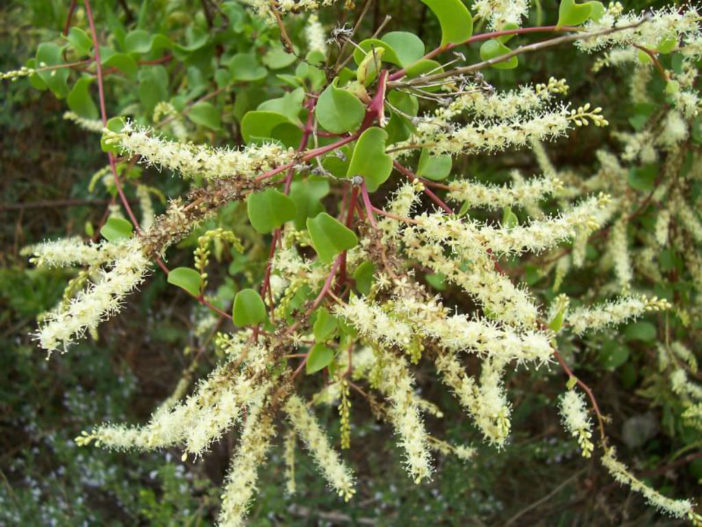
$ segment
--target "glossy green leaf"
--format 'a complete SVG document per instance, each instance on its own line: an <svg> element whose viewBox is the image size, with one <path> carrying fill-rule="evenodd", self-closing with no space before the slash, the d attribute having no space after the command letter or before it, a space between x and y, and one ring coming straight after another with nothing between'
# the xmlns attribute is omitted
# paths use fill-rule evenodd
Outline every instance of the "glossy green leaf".
<svg viewBox="0 0 702 527"><path fill-rule="evenodd" d="M66 37L67 40L76 52L77 56L81 57L89 55L93 45L91 37L81 28L73 26Z"/></svg>
<svg viewBox="0 0 702 527"><path fill-rule="evenodd" d="M258 292L252 289L243 289L235 295L233 307L233 321L235 325L240 327L260 324L266 320L266 309L263 301Z"/></svg>
<svg viewBox="0 0 702 527"><path fill-rule="evenodd" d="M504 31L518 29L519 27L516 23L511 22L509 23L505 23L500 30ZM505 44L510 40L516 36L516 34L506 34L496 38L502 43Z"/></svg>
<svg viewBox="0 0 702 527"><path fill-rule="evenodd" d="M672 36L665 37L660 40L656 48L659 53L664 54L668 54L674 51L678 44L678 39L676 35L670 35Z"/></svg>
<svg viewBox="0 0 702 527"><path fill-rule="evenodd" d="M416 96L393 90L388 95L388 100L392 106L388 105L390 112L390 119L386 124L385 129L388 134L387 144L391 144L408 139L416 128L408 116L416 116L418 111L418 101Z"/></svg>
<svg viewBox="0 0 702 527"><path fill-rule="evenodd" d="M567 304L564 304L548 323L548 327L555 333L558 333L563 326L564 319L567 308Z"/></svg>
<svg viewBox="0 0 702 527"><path fill-rule="evenodd" d="M108 120L106 126L107 129L114 132L120 132L125 125L125 119L122 117L113 117ZM104 152L120 153L120 149L115 145L105 143L104 137L101 137L101 147Z"/></svg>
<svg viewBox="0 0 702 527"><path fill-rule="evenodd" d="M407 67L406 71L407 73L407 77L415 77L427 73L440 73L444 71L442 66L438 61L427 59L422 59ZM432 92L441 89L441 86L428 86L423 90Z"/></svg>
<svg viewBox="0 0 702 527"><path fill-rule="evenodd" d="M383 52L379 57L382 61L400 66L403 66L395 50L389 42L374 38L364 39L355 49L353 56L355 63L359 65L375 50L376 52L382 48Z"/></svg>
<svg viewBox="0 0 702 527"><path fill-rule="evenodd" d="M110 216L101 229L100 234L108 241L113 243L130 237L133 230L132 224L126 219L115 216Z"/></svg>
<svg viewBox="0 0 702 527"><path fill-rule="evenodd" d="M365 93L365 89L361 87L369 86L377 77L378 73L382 68L382 58L385 52L385 48L374 48L373 52L366 54L364 58L358 66L356 73L356 84L359 86L354 89L358 92ZM352 89L349 85L347 88Z"/></svg>
<svg viewBox="0 0 702 527"><path fill-rule="evenodd" d="M442 34L441 46L451 43L457 44L465 41L471 37L473 30L473 23L471 14L461 0L420 0L429 7L439 20Z"/></svg>
<svg viewBox="0 0 702 527"><path fill-rule="evenodd" d="M480 48L480 56L482 60L487 61L501 56L510 53L512 50L496 39L490 39L482 44ZM498 69L515 69L518 65L518 58L515 56L506 60L492 64L491 67Z"/></svg>
<svg viewBox="0 0 702 527"><path fill-rule="evenodd" d="M49 42L42 42L38 47L36 57L36 66L39 70L37 74L45 84L54 94L58 98L62 98L66 97L69 91L67 81L70 69L65 67L47 70L40 70L43 68L60 65L64 64L60 47L53 43Z"/></svg>
<svg viewBox="0 0 702 527"><path fill-rule="evenodd" d="M231 74L228 69L220 69L215 70L214 78L218 88L223 88L229 85L232 81Z"/></svg>
<svg viewBox="0 0 702 527"><path fill-rule="evenodd" d="M152 36L147 31L139 29L131 31L126 35L124 43L126 51L132 53L139 53L141 54L150 52L152 41Z"/></svg>
<svg viewBox="0 0 702 527"><path fill-rule="evenodd" d="M236 81L245 81L249 82L261 80L265 78L267 74L266 68L260 65L253 54L249 53L238 53L231 58L228 65L232 78Z"/></svg>
<svg viewBox="0 0 702 527"><path fill-rule="evenodd" d="M425 46L422 40L414 33L402 31L394 31L381 36L381 40L389 45L393 49L400 64L399 65L404 67L414 63L424 56L425 52Z"/></svg>
<svg viewBox="0 0 702 527"><path fill-rule="evenodd" d="M310 349L306 364L306 374L312 374L328 366L332 361L334 357L334 350L321 343L317 343Z"/></svg>
<svg viewBox="0 0 702 527"><path fill-rule="evenodd" d="M201 276L199 272L192 268L186 267L179 267L169 271L167 278L168 283L172 284L185 290L194 296L199 296L200 294L202 282Z"/></svg>
<svg viewBox="0 0 702 527"><path fill-rule="evenodd" d="M265 101L258 105L257 110L278 113L287 116L291 122L300 123L299 115L305 96L305 92L303 88L297 88L291 92L287 92L283 96Z"/></svg>
<svg viewBox="0 0 702 527"><path fill-rule="evenodd" d="M335 79L319 96L315 112L317 120L324 129L332 133L342 133L355 130L360 126L365 114L365 108L362 102L356 97L347 91L336 86L337 82Z"/></svg>
<svg viewBox="0 0 702 527"><path fill-rule="evenodd" d="M627 341L637 340L647 342L651 342L655 341L657 334L657 329L652 323L645 321L638 321L628 325L624 331L624 336Z"/></svg>
<svg viewBox="0 0 702 527"><path fill-rule="evenodd" d="M295 204L293 200L276 189L269 188L267 189L250 195L247 200L247 212L250 222L254 229L260 233L268 233L281 226L286 222L294 219L296 212Z"/></svg>
<svg viewBox="0 0 702 527"><path fill-rule="evenodd" d="M329 339L335 332L338 326L337 318L332 315L324 308L322 307L317 309L317 315L313 327L313 332L316 342L323 342Z"/></svg>
<svg viewBox="0 0 702 527"><path fill-rule="evenodd" d="M303 79L307 79L312 90L319 90L327 84L326 76L323 70L307 63L301 63L296 67L295 74L296 76Z"/></svg>
<svg viewBox="0 0 702 527"><path fill-rule="evenodd" d="M576 26L581 24L589 19L598 20L604 14L605 10L603 4L595 1L585 2L581 4L577 4L574 0L562 0L559 7L559 16L557 26Z"/></svg>
<svg viewBox="0 0 702 527"><path fill-rule="evenodd" d="M613 370L625 363L628 359L630 352L628 347L616 341L612 340L604 343L600 349L598 357L606 369Z"/></svg>
<svg viewBox="0 0 702 527"><path fill-rule="evenodd" d="M372 262L367 261L360 264L353 273L353 277L356 289L362 294L367 296L370 292L373 281L376 268Z"/></svg>
<svg viewBox="0 0 702 527"><path fill-rule="evenodd" d="M631 167L628 174L628 183L634 189L646 192L650 192L654 188L656 179L658 176L658 168L657 164L647 164L640 167Z"/></svg>
<svg viewBox="0 0 702 527"><path fill-rule="evenodd" d="M308 218L306 224L312 240L312 244L319 257L320 261L327 264L331 262L335 256L345 250L353 248L358 242L356 234L326 212L322 212L313 218Z"/></svg>
<svg viewBox="0 0 702 527"><path fill-rule="evenodd" d="M518 226L519 222L518 218L515 214L510 207L505 207L503 210L503 215L501 224L503 228L508 229Z"/></svg>
<svg viewBox="0 0 702 527"><path fill-rule="evenodd" d="M189 120L197 124L216 131L220 129L221 122L220 117L220 110L210 103L205 101L201 101L193 105L186 114Z"/></svg>
<svg viewBox="0 0 702 527"><path fill-rule="evenodd" d="M89 119L97 119L100 115L97 107L90 94L89 87L94 79L89 76L83 76L77 80L73 87L67 96L67 104L71 111L84 118Z"/></svg>
<svg viewBox="0 0 702 527"><path fill-rule="evenodd" d="M264 65L271 69L282 69L294 63L297 59L296 54L287 53L282 46L275 46L270 48L262 58L262 61Z"/></svg>
<svg viewBox="0 0 702 527"><path fill-rule="evenodd" d="M435 289L439 291L444 291L447 287L446 280L446 276L441 273L430 273L425 275L425 279L429 285L430 285Z"/></svg>
<svg viewBox="0 0 702 527"><path fill-rule="evenodd" d="M157 65L158 66L141 67L138 73L139 86L138 91L139 97L146 113L148 114L152 113L154 108L158 102L167 100L169 96L168 83L168 72L163 66Z"/></svg>
<svg viewBox="0 0 702 527"><path fill-rule="evenodd" d="M294 202L296 208L295 223L296 229L305 229L307 218L316 215L324 210L321 199L329 193L330 187L328 179L324 177L311 175L304 180L298 181L294 181L291 186L290 197Z"/></svg>
<svg viewBox="0 0 702 527"><path fill-rule="evenodd" d="M423 149L420 155L417 170L417 175L424 178L435 181L439 181L445 179L449 176L452 166L452 159L450 155L446 154L431 154L427 149Z"/></svg>
<svg viewBox="0 0 702 527"><path fill-rule="evenodd" d="M124 73L127 78L131 80L136 80L139 67L135 60L130 55L123 53L115 53L103 61L103 66L108 67L113 67Z"/></svg>
<svg viewBox="0 0 702 527"><path fill-rule="evenodd" d="M302 132L297 125L293 124L287 116L276 112L252 111L246 113L241 122L241 135L246 143L257 143L270 141L272 139L278 140L286 146L297 147L302 136Z"/></svg>
<svg viewBox="0 0 702 527"><path fill-rule="evenodd" d="M356 143L347 173L347 177L351 178L357 175L363 177L367 187L370 192L376 191L380 185L386 181L392 172L392 157L385 153L385 145L387 137L387 133L382 129L377 127L372 127L365 130Z"/></svg>

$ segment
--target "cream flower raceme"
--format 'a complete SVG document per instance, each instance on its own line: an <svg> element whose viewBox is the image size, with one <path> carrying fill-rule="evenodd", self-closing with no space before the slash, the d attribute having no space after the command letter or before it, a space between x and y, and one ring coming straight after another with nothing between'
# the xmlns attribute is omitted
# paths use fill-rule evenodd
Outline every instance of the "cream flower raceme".
<svg viewBox="0 0 702 527"><path fill-rule="evenodd" d="M142 162L178 172L184 177L200 176L212 180L229 179L250 179L260 175L264 172L293 160L295 154L293 150L282 147L273 143L258 146L251 145L241 149L215 148L207 146L169 141L154 135L153 131L127 123L119 133L104 129L103 134L104 141L118 148L123 152L133 156L138 155Z"/></svg>
<svg viewBox="0 0 702 527"><path fill-rule="evenodd" d="M70 344L83 336L86 331L94 331L100 323L119 311L124 297L136 288L143 280L149 269L150 262L143 253L138 239L134 238L117 244L104 244L106 254L98 247L90 245L86 247L76 243L76 257L61 256L61 247L65 247L65 241L37 247L37 257L50 264L64 264L72 259L76 263L87 262L101 264L104 257L109 268L96 270L95 275L87 288L77 293L64 308L63 304L46 314L37 333L37 339L42 347L49 352L57 350L65 351Z"/></svg>

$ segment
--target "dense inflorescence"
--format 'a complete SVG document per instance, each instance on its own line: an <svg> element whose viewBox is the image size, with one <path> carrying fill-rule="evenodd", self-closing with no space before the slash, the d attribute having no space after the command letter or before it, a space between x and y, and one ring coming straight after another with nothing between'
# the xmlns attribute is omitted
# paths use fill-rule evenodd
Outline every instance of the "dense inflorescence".
<svg viewBox="0 0 702 527"><path fill-rule="evenodd" d="M219 121L203 117L206 100L188 106L162 101L151 110L152 120L120 120L117 126L68 112L64 117L89 130L99 129L113 165L105 184L122 192L120 178L137 163L180 175L192 187L186 195L171 199L163 213L155 214L151 187L140 183L134 188L143 219L133 226L115 209L103 231L104 241L86 243L76 238L48 242L25 249L37 266L74 266L83 268L67 289L63 302L42 318L36 337L42 349L60 352L115 314L157 263L173 283L212 311L202 327L234 323L212 340L222 363L191 389L185 381L142 427L107 423L85 432L76 441L117 449L182 448L184 458L200 458L230 429L240 426L239 443L224 484L220 524L240 526L255 495L258 470L278 437L284 438L288 492L295 492L295 450L297 438L305 445L331 489L347 501L355 494L356 478L313 413L316 404L339 404L343 447L353 446L351 394L362 394L376 417L390 423L409 476L417 483L431 479L436 469L435 452L471 459L476 450L435 438L426 426L425 415L443 416L443 410L421 396L415 371L427 366L465 412L487 444L509 448L513 409L507 380L515 366L543 372L561 367L570 379L557 404L564 427L588 458L600 447L602 464L614 477L669 515L698 521L692 501L667 499L638 479L617 459L605 433L606 421L593 395L558 351L560 342L587 342L594 334L638 318L672 310L689 321L700 315L702 225L692 191L702 180L699 147L690 147L691 135L699 133L698 62L702 56L700 16L692 6L641 14L624 13L619 4L595 7L586 19L556 26L557 33L573 30L572 40L586 53L602 52L594 67L633 67L630 92L634 102L650 103L649 84L658 67L664 76L666 104L631 127L612 132L621 148L596 151L597 172L562 167L551 160L544 144L589 124L606 129L608 108L564 102L569 86L560 78L498 91L481 76L464 74L453 61L442 66L429 60L471 40L471 34L450 37L434 52L402 53L397 32L382 40L356 43L341 29L327 42L322 14L331 1L245 1L287 40L284 14L306 17L299 45L309 52L293 75L278 75L293 88L245 114L240 123L244 147L215 147L191 140L184 116L199 104L198 124L220 133ZM689 342L661 340L656 365L685 409L683 416L692 427L702 428L702 388L689 375L698 368ZM240 272L249 286L231 292L232 310L209 293L211 258L226 246L234 253L260 254L265 234L271 234L269 257L258 273ZM456 160L480 154L493 155L517 148L530 153L540 173L531 177L513 169L510 184L486 182L460 170ZM530 3L479 0L471 8L492 30L519 33ZM694 299L683 304L678 294L662 298L655 286L663 271L660 254L672 246L683 261ZM167 269L166 250L191 235L195 237L194 267ZM596 269L599 283L589 293L568 295L569 276L586 267ZM541 277L553 275L552 295L540 295L522 273L533 262L542 262ZM243 221L199 228L235 201ZM633 235L634 221L652 206L654 229ZM328 372L323 390L308 400L305 385L319 386L319 370ZM627 182L655 162L657 173L648 181ZM675 68L663 67L657 55L677 52ZM398 177L392 192L375 193L394 171ZM332 186L345 196L335 209L327 197ZM597 237L604 249L598 262L588 256ZM511 52L482 49L481 58L488 61ZM471 15L458 0L456 10L463 18ZM39 75L29 68L11 76ZM341 68L353 56L357 69ZM123 210L135 222L127 199ZM406 168L419 156L417 171ZM443 31L448 22L437 9Z"/></svg>

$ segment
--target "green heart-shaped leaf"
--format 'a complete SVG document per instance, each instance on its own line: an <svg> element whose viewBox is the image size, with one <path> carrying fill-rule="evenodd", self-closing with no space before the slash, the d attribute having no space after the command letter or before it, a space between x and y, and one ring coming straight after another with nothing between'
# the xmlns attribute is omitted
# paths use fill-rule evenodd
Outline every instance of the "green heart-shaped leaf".
<svg viewBox="0 0 702 527"><path fill-rule="evenodd" d="M247 198L247 211L250 222L254 229L260 233L268 233L281 226L282 224L295 218L296 212L296 207L294 201L289 197L275 189L271 188L252 194Z"/></svg>
<svg viewBox="0 0 702 527"><path fill-rule="evenodd" d="M241 135L246 143L254 143L268 141L272 139L277 139L287 146L298 147L303 132L294 124L290 120L287 116L279 113L266 111L250 111L245 114L241 122Z"/></svg>
<svg viewBox="0 0 702 527"><path fill-rule="evenodd" d="M131 236L133 229L132 224L126 219L115 216L110 216L99 232L107 240L113 243L123 239L127 239Z"/></svg>
<svg viewBox="0 0 702 527"><path fill-rule="evenodd" d="M420 155L417 170L417 175L434 181L439 181L444 179L449 176L452 166L452 159L450 155L446 154L431 154L427 149L423 149Z"/></svg>
<svg viewBox="0 0 702 527"><path fill-rule="evenodd" d="M355 62L358 66L365 60L369 53L372 54L374 48L376 50L384 49L382 56L380 57L382 61L400 66L402 65L399 57L392 45L386 41L374 38L370 38L362 41L355 49L353 56Z"/></svg>
<svg viewBox="0 0 702 527"><path fill-rule="evenodd" d="M374 192L383 183L387 180L392 171L392 157L385 153L385 145L388 135L383 129L376 127L372 127L365 130L356 143L347 173L347 177L351 178L358 175L364 178L367 187L370 192Z"/></svg>
<svg viewBox="0 0 702 527"><path fill-rule="evenodd" d="M67 103L69 108L78 115L87 119L97 119L99 115L98 109L89 92L88 88L94 79L88 76L84 76L77 80L67 97Z"/></svg>
<svg viewBox="0 0 702 527"><path fill-rule="evenodd" d="M150 114L158 102L168 100L169 96L168 84L169 80L167 69L160 65L143 67L139 70L138 75L139 85L138 92L141 103L146 113Z"/></svg>
<svg viewBox="0 0 702 527"><path fill-rule="evenodd" d="M296 229L304 229L305 227L307 218L314 216L324 210L320 200L329 193L330 186L327 178L319 176L309 176L306 180L293 182L291 187L290 198L294 201L296 209L295 222Z"/></svg>
<svg viewBox="0 0 702 527"><path fill-rule="evenodd" d="M446 290L447 285L446 284L446 276L441 273L430 273L425 275L425 279L430 286L437 290L442 291Z"/></svg>
<svg viewBox="0 0 702 527"><path fill-rule="evenodd" d="M429 7L439 20L442 34L441 46L451 43L457 44L465 41L471 37L473 30L473 23L471 14L465 5L459 0L420 0Z"/></svg>
<svg viewBox="0 0 702 527"><path fill-rule="evenodd" d="M136 80L139 67L137 63L130 55L124 53L116 53L103 60L103 66L113 67L124 73L127 78L131 80Z"/></svg>
<svg viewBox="0 0 702 527"><path fill-rule="evenodd" d="M375 270L375 266L371 261L367 261L360 264L353 273L353 277L356 289L363 295L369 295L374 277Z"/></svg>
<svg viewBox="0 0 702 527"><path fill-rule="evenodd" d="M336 86L337 78L319 96L315 112L317 120L323 128L332 133L342 133L355 130L359 127L365 114L365 108L362 102L348 91L341 89Z"/></svg>
<svg viewBox="0 0 702 527"><path fill-rule="evenodd" d="M126 36L124 42L124 46L127 52L143 54L148 52L151 50L152 40L152 36L146 31L141 29L137 29L129 32Z"/></svg>
<svg viewBox="0 0 702 527"><path fill-rule="evenodd" d="M282 69L292 64L297 58L295 54L289 53L281 46L274 46L269 49L263 57L262 61L264 65L271 69Z"/></svg>
<svg viewBox="0 0 702 527"><path fill-rule="evenodd" d="M510 207L505 207L503 210L503 215L501 225L504 229L509 229L518 226L519 222L518 218L515 214Z"/></svg>
<svg viewBox="0 0 702 527"><path fill-rule="evenodd" d="M90 55L89 54L92 48L92 39L85 31L75 26L72 26L69 33L66 37L66 40L70 43L79 57Z"/></svg>
<svg viewBox="0 0 702 527"><path fill-rule="evenodd" d="M185 290L194 296L199 296L201 290L202 282L201 276L199 272L192 268L186 267L179 267L169 271L167 278L168 283L172 284Z"/></svg>
<svg viewBox="0 0 702 527"><path fill-rule="evenodd" d="M345 250L353 248L358 242L356 234L326 212L322 212L313 218L308 218L306 224L312 240L312 244L319 257L320 261L327 264L331 262L335 256Z"/></svg>
<svg viewBox="0 0 702 527"><path fill-rule="evenodd" d="M334 350L320 343L316 343L311 349L308 356L306 364L306 374L312 374L328 366L332 361L334 357Z"/></svg>
<svg viewBox="0 0 702 527"><path fill-rule="evenodd" d="M482 44L480 48L480 58L485 61L510 53L512 50L496 39L490 39ZM498 69L515 69L518 65L518 58L515 56L507 60L493 64L492 67Z"/></svg>
<svg viewBox="0 0 702 527"><path fill-rule="evenodd" d="M318 308L317 315L313 328L313 332L316 342L322 342L328 340L328 338L332 336L338 326L337 319L324 308Z"/></svg>
<svg viewBox="0 0 702 527"><path fill-rule="evenodd" d="M422 40L412 32L394 31L386 34L382 36L381 40L390 46L394 50L400 66L404 67L414 63L424 56L425 52L425 46Z"/></svg>
<svg viewBox="0 0 702 527"><path fill-rule="evenodd" d="M68 93L68 88L67 81L70 69L65 67L42 71L41 68L60 65L64 63L61 48L55 44L50 42L44 42L38 45L36 56L36 66L39 70L37 74L45 84L54 94L58 98L64 98Z"/></svg>
<svg viewBox="0 0 702 527"><path fill-rule="evenodd" d="M303 88L298 88L290 92L283 95L283 96L265 101L258 105L257 110L261 111L277 113L286 116L291 122L296 123L300 122L299 116L305 96L305 92Z"/></svg>
<svg viewBox="0 0 702 527"><path fill-rule="evenodd" d="M605 10L602 3L595 1L585 2L582 4L578 4L573 0L562 0L559 9L559 16L557 26L576 26L581 24L589 19L598 20L604 14Z"/></svg>
<svg viewBox="0 0 702 527"><path fill-rule="evenodd" d="M267 74L266 68L260 65L253 54L249 53L238 53L231 58L228 65L233 80L240 81L247 81L249 82L261 80L265 78Z"/></svg>
<svg viewBox="0 0 702 527"><path fill-rule="evenodd" d="M189 110L186 115L188 119L197 124L216 131L220 130L220 126L221 122L220 117L220 111L215 106L210 103L205 101L201 101L193 105Z"/></svg>
<svg viewBox="0 0 702 527"><path fill-rule="evenodd" d="M240 327L254 325L264 322L266 319L266 311L264 303L258 292L252 289L243 289L235 295L233 307L233 320L234 324Z"/></svg>

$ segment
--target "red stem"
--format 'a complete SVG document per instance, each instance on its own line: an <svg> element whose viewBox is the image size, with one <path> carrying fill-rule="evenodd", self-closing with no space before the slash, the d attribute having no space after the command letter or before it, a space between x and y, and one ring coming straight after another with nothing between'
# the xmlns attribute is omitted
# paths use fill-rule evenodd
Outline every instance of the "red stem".
<svg viewBox="0 0 702 527"><path fill-rule="evenodd" d="M361 185L362 196L365 209L366 209L366 213L370 223L374 228L377 228L377 224L374 215L373 211L374 207L371 203L366 185L364 181Z"/></svg>
<svg viewBox="0 0 702 527"><path fill-rule="evenodd" d="M454 210L450 207L425 185L424 187L424 191L429 198L436 204L449 214L454 214ZM407 177L412 181L419 179L417 175L413 173L413 172L396 161L393 161L394 168Z"/></svg>
<svg viewBox="0 0 702 527"><path fill-rule="evenodd" d="M107 126L107 114L106 114L102 67L100 58L99 43L92 12L89 0L84 0L84 5L89 24L95 52L95 58L99 97L99 104L103 126ZM108 157L114 180L120 199L129 217L136 229L137 233L141 234L141 230L138 222L125 195L117 170L114 155L110 152Z"/></svg>
<svg viewBox="0 0 702 527"><path fill-rule="evenodd" d="M71 1L68 12L66 22L64 27L63 32L64 35L68 35L70 28L72 20L72 17L76 7L77 1L78 0L71 0Z"/></svg>
<svg viewBox="0 0 702 527"><path fill-rule="evenodd" d="M352 223L355 209L358 191L358 187L353 187L351 194L350 200L348 205L346 221L346 227L350 229ZM342 258L340 266L340 277L338 287L341 288L346 280L346 268L347 252L345 249L341 254Z"/></svg>
<svg viewBox="0 0 702 527"><path fill-rule="evenodd" d="M260 182L270 178L293 167L301 162L305 162L337 149L357 139L361 135L358 132L329 145L306 151L299 159L293 161L280 166L264 173L254 179L254 182Z"/></svg>

